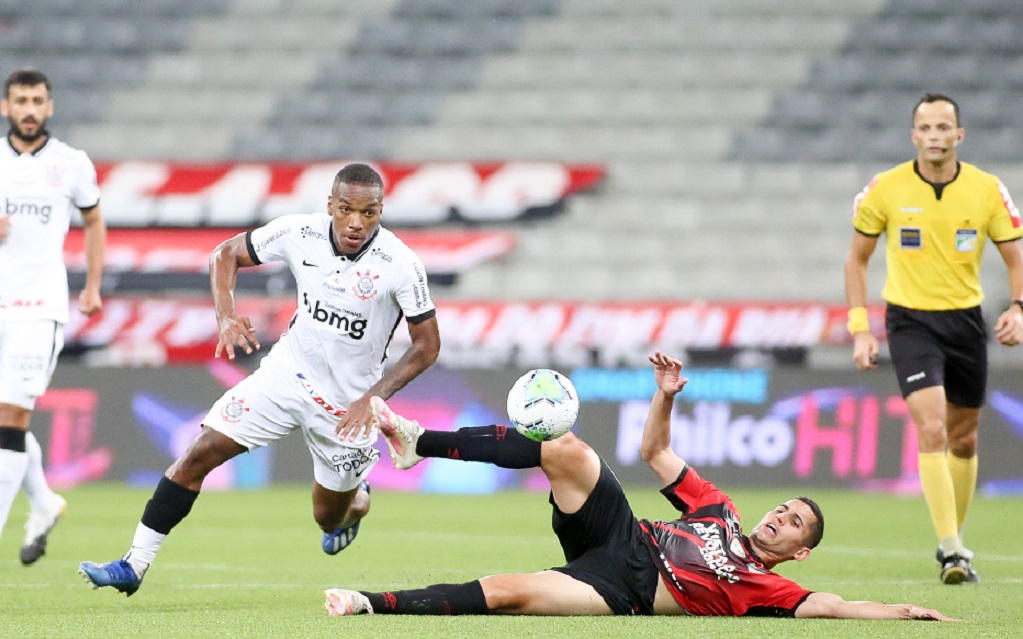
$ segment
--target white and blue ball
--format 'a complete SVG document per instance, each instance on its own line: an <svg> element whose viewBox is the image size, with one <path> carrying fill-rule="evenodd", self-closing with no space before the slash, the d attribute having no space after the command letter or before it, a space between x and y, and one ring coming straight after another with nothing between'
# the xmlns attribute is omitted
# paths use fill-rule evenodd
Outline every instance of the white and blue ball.
<svg viewBox="0 0 1023 639"><path fill-rule="evenodd" d="M571 430L577 418L579 409L579 400L575 388L568 377L557 371L550 369L536 369L528 372L517 380L508 393L507 408L509 419L518 432L534 441L546 441L558 438Z"/></svg>

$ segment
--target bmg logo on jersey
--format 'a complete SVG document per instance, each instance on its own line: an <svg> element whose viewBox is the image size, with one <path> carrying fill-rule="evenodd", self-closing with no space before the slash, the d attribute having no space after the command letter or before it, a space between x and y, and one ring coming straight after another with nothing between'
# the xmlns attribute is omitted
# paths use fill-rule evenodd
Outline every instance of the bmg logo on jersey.
<svg viewBox="0 0 1023 639"><path fill-rule="evenodd" d="M329 309L325 303L321 308L321 301L317 299L311 304L306 293L303 293L302 300L305 308L315 321L327 324L350 336L353 340L360 340L365 335L365 331L369 320L352 318L335 309Z"/></svg>
<svg viewBox="0 0 1023 639"><path fill-rule="evenodd" d="M7 215L11 216L16 215L38 217L43 224L47 224L52 214L52 206L49 204L38 204L31 202L21 202L15 201L5 198L3 212Z"/></svg>

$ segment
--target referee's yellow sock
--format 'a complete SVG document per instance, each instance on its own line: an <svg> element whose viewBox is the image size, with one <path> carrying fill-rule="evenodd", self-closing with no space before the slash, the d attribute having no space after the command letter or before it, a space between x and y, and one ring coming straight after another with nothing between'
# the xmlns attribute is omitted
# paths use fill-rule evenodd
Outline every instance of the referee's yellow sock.
<svg viewBox="0 0 1023 639"><path fill-rule="evenodd" d="M975 493L978 471L978 458L976 454L966 459L955 456L950 451L947 455L947 463L954 488L956 509L957 525L958 529L961 534L970 504Z"/></svg>
<svg viewBox="0 0 1023 639"><path fill-rule="evenodd" d="M958 535L958 528L956 516L956 495L945 451L929 453L918 453L918 466L922 488L936 534L946 555L953 553L962 553L964 549Z"/></svg>

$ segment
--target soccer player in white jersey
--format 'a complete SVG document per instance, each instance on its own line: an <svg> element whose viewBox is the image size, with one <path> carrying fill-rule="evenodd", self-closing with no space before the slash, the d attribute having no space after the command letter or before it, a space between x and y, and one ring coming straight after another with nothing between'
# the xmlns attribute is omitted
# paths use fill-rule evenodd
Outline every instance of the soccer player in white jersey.
<svg viewBox="0 0 1023 639"><path fill-rule="evenodd" d="M46 391L63 343L63 327L69 319L69 290L62 248L74 210L80 210L84 225L87 261L86 282L78 300L79 311L90 316L101 310L100 286L107 230L101 213L95 168L86 154L52 137L45 127L54 110L50 81L38 70L24 69L13 72L5 82L0 114L10 122L9 132L0 145L0 528L2 532L18 490L24 490L30 509L19 559L27 566L35 562L45 553L48 535L67 507L65 500L50 489L44 477L40 444L28 430L36 399Z"/></svg>
<svg viewBox="0 0 1023 639"><path fill-rule="evenodd" d="M274 261L285 261L296 279L298 307L288 329L254 373L222 396L202 421L202 430L185 454L168 469L145 508L130 549L123 558L104 564L83 561L79 571L93 587L110 586L129 596L135 593L167 534L188 514L208 473L232 457L300 430L310 451L314 467L313 517L323 531L322 548L327 554L336 554L352 542L369 507L369 486L364 479L378 459L369 399L375 395L391 396L435 362L440 349L440 335L423 265L413 251L380 224L383 202L383 182L378 173L366 164L349 164L336 175L328 201L328 214L288 215L221 243L210 256L211 284L219 331L216 355L234 359L238 347L248 353L261 348L248 318L236 316L233 295L238 268ZM406 320L412 344L392 367L385 371L388 345L403 316Z"/></svg>

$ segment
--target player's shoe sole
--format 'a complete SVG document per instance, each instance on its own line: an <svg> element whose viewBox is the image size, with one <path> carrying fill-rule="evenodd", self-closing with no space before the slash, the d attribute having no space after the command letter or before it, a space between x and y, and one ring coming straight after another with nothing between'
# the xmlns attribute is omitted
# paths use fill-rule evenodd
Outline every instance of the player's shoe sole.
<svg viewBox="0 0 1023 639"><path fill-rule="evenodd" d="M39 560L46 552L49 534L67 511L67 502L61 496L54 494L54 498L44 512L31 512L25 526L25 538L20 551L20 560L22 564L28 566Z"/></svg>
<svg viewBox="0 0 1023 639"><path fill-rule="evenodd" d="M112 587L129 597L135 593L140 587L142 580L127 561L122 558L105 564L98 564L87 561L81 563L78 571L95 590L103 587Z"/></svg>
<svg viewBox="0 0 1023 639"><path fill-rule="evenodd" d="M393 412L381 397L373 396L370 403L374 424L384 436L388 446L392 460L396 469L402 470L411 468L423 459L416 451L416 445L424 429L415 421L407 419Z"/></svg>
<svg viewBox="0 0 1023 639"><path fill-rule="evenodd" d="M346 616L360 614L374 614L373 608L367 597L358 591L336 588L323 591L325 598L323 606L330 616Z"/></svg>

